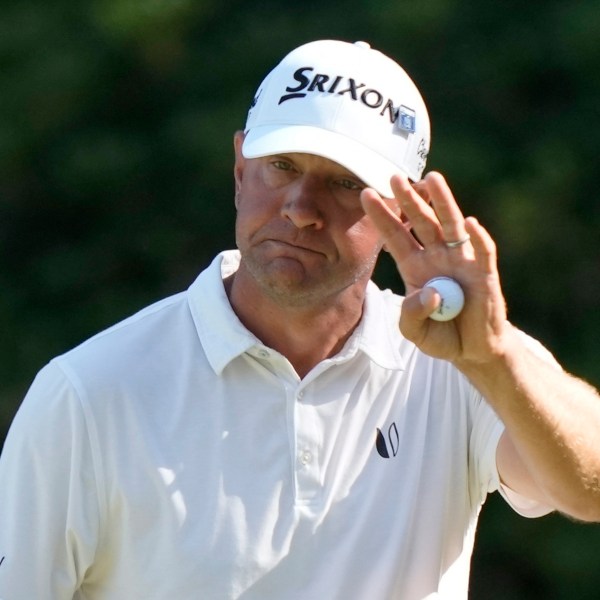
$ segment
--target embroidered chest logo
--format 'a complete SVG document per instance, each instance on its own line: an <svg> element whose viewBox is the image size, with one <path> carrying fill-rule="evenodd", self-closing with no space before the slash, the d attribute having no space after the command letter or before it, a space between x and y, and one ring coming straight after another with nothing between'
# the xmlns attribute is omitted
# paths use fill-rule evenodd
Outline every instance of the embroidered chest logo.
<svg viewBox="0 0 600 600"><path fill-rule="evenodd" d="M378 427L376 430L376 440L375 444L378 454L382 457L387 459L396 456L399 448L399 436L396 424L392 422L385 435Z"/></svg>

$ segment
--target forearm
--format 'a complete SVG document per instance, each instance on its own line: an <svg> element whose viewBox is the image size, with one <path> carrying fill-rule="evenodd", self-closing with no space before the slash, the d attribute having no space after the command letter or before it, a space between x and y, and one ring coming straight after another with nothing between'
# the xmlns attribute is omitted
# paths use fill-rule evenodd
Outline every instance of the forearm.
<svg viewBox="0 0 600 600"><path fill-rule="evenodd" d="M508 325L501 351L491 360L478 363L457 361L456 365L472 382L488 400L504 423L508 434L523 465L542 494L555 508L576 518L594 521L600 520L600 397L592 387L539 358L526 345L518 332ZM507 481L511 475L511 465L498 465L507 467Z"/></svg>

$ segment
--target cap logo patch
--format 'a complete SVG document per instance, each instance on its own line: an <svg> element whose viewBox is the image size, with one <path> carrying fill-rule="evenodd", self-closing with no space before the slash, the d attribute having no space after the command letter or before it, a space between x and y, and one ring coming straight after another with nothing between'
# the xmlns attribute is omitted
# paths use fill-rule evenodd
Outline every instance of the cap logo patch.
<svg viewBox="0 0 600 600"><path fill-rule="evenodd" d="M403 131L411 133L415 132L416 119L416 115L414 110L402 105L399 110L398 127Z"/></svg>

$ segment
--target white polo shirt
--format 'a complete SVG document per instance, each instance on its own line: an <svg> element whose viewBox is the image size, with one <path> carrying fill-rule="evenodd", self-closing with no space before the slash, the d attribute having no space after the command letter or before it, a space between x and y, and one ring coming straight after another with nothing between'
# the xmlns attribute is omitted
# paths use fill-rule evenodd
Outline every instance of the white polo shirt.
<svg viewBox="0 0 600 600"><path fill-rule="evenodd" d="M302 381L284 356L265 346L239 322L228 302L221 280L238 267L237 251L220 254L187 291L153 305L54 360L38 374L13 424L0 463L0 599L5 600L301 600L419 600L425 598L466 599L470 561L477 518L485 496L499 486L494 454L503 425L468 381L448 363L427 357L399 335L397 324L401 299L369 283L363 320L340 354L317 365ZM530 516L545 509L531 505Z"/></svg>

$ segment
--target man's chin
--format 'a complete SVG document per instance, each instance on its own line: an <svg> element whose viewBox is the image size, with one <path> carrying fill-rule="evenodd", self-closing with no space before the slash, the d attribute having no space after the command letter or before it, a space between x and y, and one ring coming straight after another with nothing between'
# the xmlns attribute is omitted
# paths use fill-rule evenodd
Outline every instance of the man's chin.
<svg viewBox="0 0 600 600"><path fill-rule="evenodd" d="M309 276L303 264L293 259L284 259L280 258L272 262L265 268L253 273L254 279L263 294L281 306L297 307L317 305L322 303L323 299L331 290L328 279L324 274L322 278L315 278L314 273Z"/></svg>

